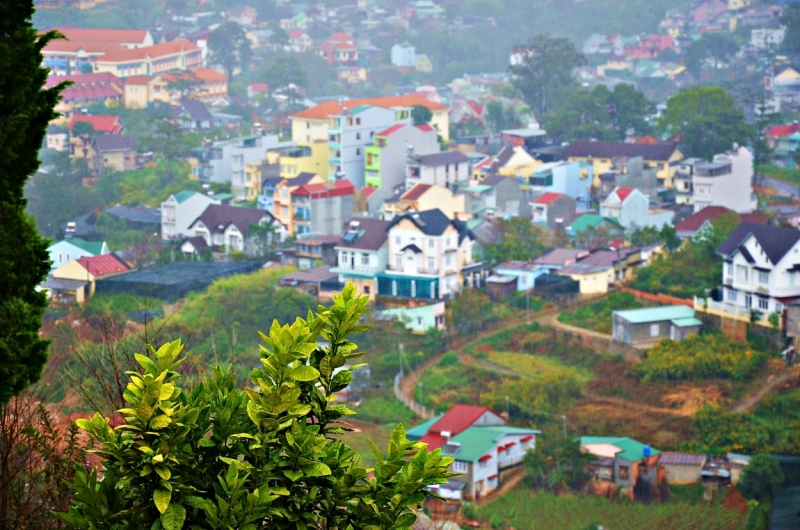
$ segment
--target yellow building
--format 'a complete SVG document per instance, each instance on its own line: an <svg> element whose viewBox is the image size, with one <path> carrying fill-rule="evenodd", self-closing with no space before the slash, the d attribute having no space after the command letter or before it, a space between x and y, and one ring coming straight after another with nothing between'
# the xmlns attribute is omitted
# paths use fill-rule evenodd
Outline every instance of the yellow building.
<svg viewBox="0 0 800 530"><path fill-rule="evenodd" d="M449 141L449 112L446 106L429 100L421 95L417 94L410 95L359 99L340 101L328 101L300 112L291 117L292 127L292 140L299 145L310 145L315 142L321 141L328 142L328 134L329 128L335 128L335 124L331 124L331 117L341 115L345 112L360 106L374 106L397 110L399 117L410 123L410 111L418 104L431 110L433 116L430 123L442 137L445 142ZM388 126L393 124L384 124Z"/></svg>
<svg viewBox="0 0 800 530"><path fill-rule="evenodd" d="M430 59L424 54L420 54L422 55L417 56L417 60L414 68L418 71L426 73L431 73L433 70L433 65Z"/></svg>
<svg viewBox="0 0 800 530"><path fill-rule="evenodd" d="M498 169L498 173L503 176L512 177L521 176L527 179L531 175L537 172L538 168L544 164L543 162L535 159L521 147L514 147L512 156Z"/></svg>
<svg viewBox="0 0 800 530"><path fill-rule="evenodd" d="M283 150L279 159L280 169L280 177L287 179L292 179L303 173L314 173L320 175L324 179L328 179L328 146L327 141L316 141L306 145L302 145L291 149Z"/></svg>
<svg viewBox="0 0 800 530"><path fill-rule="evenodd" d="M294 221L295 213L291 201L291 194L302 185L324 183L326 180L318 174L310 173L303 173L291 179L285 179L276 186L276 190L273 197L274 201L273 215L282 224L287 227L287 234L296 234L296 229Z"/></svg>
<svg viewBox="0 0 800 530"><path fill-rule="evenodd" d="M599 176L612 170L615 159L641 157L646 168L656 168L656 176L659 181L659 186L669 189L674 187L673 177L680 163L685 157L675 144L638 144L615 142L573 142L567 152L569 162L584 162L593 166L594 187L599 187L600 183Z"/></svg>
<svg viewBox="0 0 800 530"><path fill-rule="evenodd" d="M368 77L367 70L362 67L353 66L349 67L343 67L338 70L338 79L348 84L358 84L367 81Z"/></svg>
<svg viewBox="0 0 800 530"><path fill-rule="evenodd" d="M130 271L130 267L113 254L106 254L97 256L89 256L78 259L71 260L53 271L52 276L57 279L85 282L89 282L89 289L88 293L83 292L89 297L95 292L95 280L101 279L126 273Z"/></svg>
<svg viewBox="0 0 800 530"><path fill-rule="evenodd" d="M407 211L411 210L419 212L436 209L440 210L451 219L456 218L457 214L465 213L466 207L466 195L462 194L455 195L450 189L443 186L426 184L417 184L402 195L398 202L386 202L384 208L384 218L389 220L402 215Z"/></svg>
<svg viewBox="0 0 800 530"><path fill-rule="evenodd" d="M147 107L150 103L161 102L171 104L177 102L174 101L166 80L159 76L152 77L148 76L133 76L126 79L124 89L124 104L126 108L143 109Z"/></svg>
<svg viewBox="0 0 800 530"><path fill-rule="evenodd" d="M579 282L580 293L585 295L594 294L607 293L610 285L614 284L615 271L613 266L607 266L584 264L579 262L563 268L556 272L558 275L567 276L574 280Z"/></svg>

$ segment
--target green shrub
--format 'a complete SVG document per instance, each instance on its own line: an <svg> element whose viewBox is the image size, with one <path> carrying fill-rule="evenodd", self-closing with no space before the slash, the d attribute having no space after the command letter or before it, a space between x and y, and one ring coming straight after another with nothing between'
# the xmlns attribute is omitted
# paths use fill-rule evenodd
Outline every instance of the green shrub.
<svg viewBox="0 0 800 530"><path fill-rule="evenodd" d="M626 292L614 292L604 299L585 307L580 308L572 312L562 313L558 316L558 321L566 324L593 330L603 333L610 333L612 316L613 311L617 310L636 309L642 307L633 294Z"/></svg>
<svg viewBox="0 0 800 530"><path fill-rule="evenodd" d="M458 355L454 352L448 352L441 357L437 363L438 366L443 367L447 367L457 365L459 361Z"/></svg>

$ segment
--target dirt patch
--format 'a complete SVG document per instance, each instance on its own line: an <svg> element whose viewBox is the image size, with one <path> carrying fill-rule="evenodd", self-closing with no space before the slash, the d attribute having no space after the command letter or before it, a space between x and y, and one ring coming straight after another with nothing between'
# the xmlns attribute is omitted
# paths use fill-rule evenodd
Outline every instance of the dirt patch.
<svg viewBox="0 0 800 530"><path fill-rule="evenodd" d="M671 392L666 394L662 397L662 401L665 405L674 409L684 415L695 415L704 405L708 404L715 407L719 405L723 398L721 390L716 385L710 385L702 387L698 387L689 385L682 385Z"/></svg>
<svg viewBox="0 0 800 530"><path fill-rule="evenodd" d="M734 509L742 513L746 511L748 507L748 500L746 499L739 493L737 488L732 486L728 489L725 501L724 506L731 509Z"/></svg>

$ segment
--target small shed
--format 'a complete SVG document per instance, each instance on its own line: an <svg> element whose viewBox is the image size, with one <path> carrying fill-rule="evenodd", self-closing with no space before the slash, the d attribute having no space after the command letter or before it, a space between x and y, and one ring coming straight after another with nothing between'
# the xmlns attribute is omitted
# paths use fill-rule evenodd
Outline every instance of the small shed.
<svg viewBox="0 0 800 530"><path fill-rule="evenodd" d="M630 344L642 342L656 341L666 338L674 340L682 340L691 334L698 333L702 325L701 321L695 317L694 308L682 305L675 305L649 308L615 311L612 316L614 341Z"/></svg>
<svg viewBox="0 0 800 530"><path fill-rule="evenodd" d="M488 277L486 281L487 283L487 291L490 298L494 301L505 298L512 295L517 289L517 277L496 274Z"/></svg>
<svg viewBox="0 0 800 530"><path fill-rule="evenodd" d="M701 482L701 472L706 461L706 455L670 452L665 452L660 455L659 464L665 468L667 480L669 484L678 485L684 485L697 484Z"/></svg>

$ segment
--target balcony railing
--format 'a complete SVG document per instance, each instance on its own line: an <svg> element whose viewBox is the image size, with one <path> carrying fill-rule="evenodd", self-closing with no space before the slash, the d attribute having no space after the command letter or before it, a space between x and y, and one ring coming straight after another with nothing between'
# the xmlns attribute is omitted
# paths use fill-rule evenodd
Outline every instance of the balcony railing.
<svg viewBox="0 0 800 530"><path fill-rule="evenodd" d="M353 264L355 265L347 264L339 264L334 270L338 272L354 272L359 273L374 274L380 271L377 266L365 265Z"/></svg>

